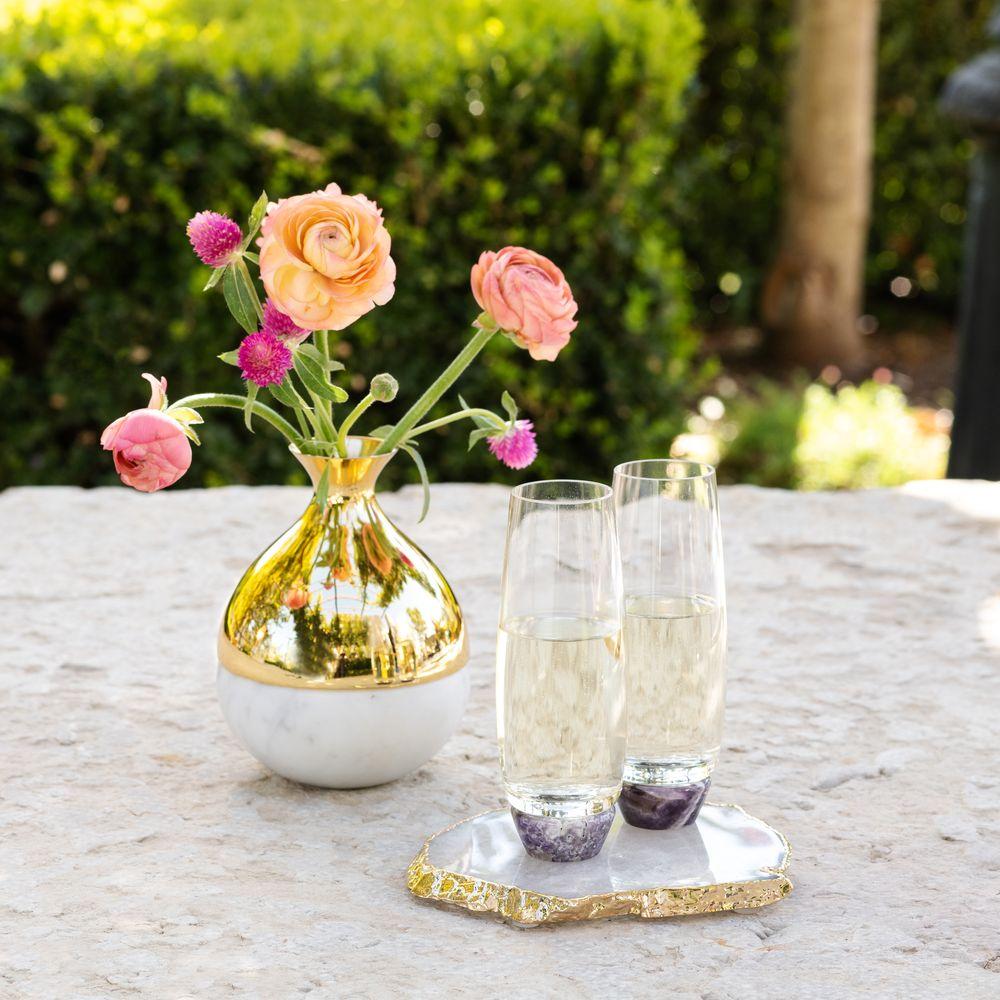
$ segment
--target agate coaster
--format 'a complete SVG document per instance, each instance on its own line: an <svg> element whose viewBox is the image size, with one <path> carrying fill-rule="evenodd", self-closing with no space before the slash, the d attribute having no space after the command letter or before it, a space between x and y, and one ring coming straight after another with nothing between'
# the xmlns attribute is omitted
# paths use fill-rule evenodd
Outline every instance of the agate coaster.
<svg viewBox="0 0 1000 1000"><path fill-rule="evenodd" d="M518 925L531 926L546 923L625 916L656 918L758 907L780 901L793 890L786 873L791 849L783 835L737 806L708 803L691 824L667 831L646 830L629 825L616 814L601 851L593 858L563 865L527 855L509 809L495 810L462 821L429 838L408 867L407 886L415 896L473 912L491 914Z"/></svg>

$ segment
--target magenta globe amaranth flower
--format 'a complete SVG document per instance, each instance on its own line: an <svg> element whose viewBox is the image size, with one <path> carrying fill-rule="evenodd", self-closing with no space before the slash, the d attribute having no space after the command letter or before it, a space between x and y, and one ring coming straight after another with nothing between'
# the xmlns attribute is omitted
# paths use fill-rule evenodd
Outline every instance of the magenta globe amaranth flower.
<svg viewBox="0 0 1000 1000"><path fill-rule="evenodd" d="M263 308L262 330L284 341L297 344L306 339L312 331L300 327L288 316L280 311L271 300L267 299Z"/></svg>
<svg viewBox="0 0 1000 1000"><path fill-rule="evenodd" d="M214 268L223 266L231 262L241 246L243 236L239 225L229 217L219 213L210 211L198 212L188 223L187 234L196 254L203 263Z"/></svg>
<svg viewBox="0 0 1000 1000"><path fill-rule="evenodd" d="M513 469L522 469L530 466L537 456L538 448L531 420L521 419L516 421L502 433L488 437L487 442L490 452L505 465Z"/></svg>
<svg viewBox="0 0 1000 1000"><path fill-rule="evenodd" d="M238 350L238 362L244 379L262 387L281 383L293 363L292 352L282 340L267 331L259 331L245 337Z"/></svg>

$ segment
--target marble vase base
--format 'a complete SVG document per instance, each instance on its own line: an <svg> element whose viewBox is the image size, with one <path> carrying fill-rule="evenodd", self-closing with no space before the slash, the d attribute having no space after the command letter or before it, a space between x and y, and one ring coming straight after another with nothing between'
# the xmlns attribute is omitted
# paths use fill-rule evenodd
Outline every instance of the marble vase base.
<svg viewBox="0 0 1000 1000"><path fill-rule="evenodd" d="M618 803L620 809L626 822L635 827L653 830L668 830L690 825L694 823L706 798L711 782L711 777L699 781L681 785L657 785L624 783Z"/></svg>
<svg viewBox="0 0 1000 1000"><path fill-rule="evenodd" d="M601 812L587 816L564 818L535 816L511 807L511 813L517 833L525 850L531 857L542 860L560 862L585 861L598 855L606 840L615 816L614 806Z"/></svg>

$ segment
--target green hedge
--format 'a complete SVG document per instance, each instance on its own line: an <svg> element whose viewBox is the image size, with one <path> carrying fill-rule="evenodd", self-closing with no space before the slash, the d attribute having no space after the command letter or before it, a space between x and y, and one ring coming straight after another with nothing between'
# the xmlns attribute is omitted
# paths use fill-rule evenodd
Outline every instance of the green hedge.
<svg viewBox="0 0 1000 1000"><path fill-rule="evenodd" d="M780 226L784 107L787 94L787 62L793 49L792 12L795 0L701 0L697 7L705 23L706 49L676 160L674 200L690 268L689 286L704 317L721 314L725 323L755 321L760 297L761 280L774 253ZM941 116L936 101L948 73L988 45L984 24L996 0L883 0L881 8L872 221L867 268L870 309L889 298L889 282L898 274L911 279L917 301L951 313L958 290L970 142L965 132ZM718 279L730 271L741 278L736 295L721 294Z"/></svg>
<svg viewBox="0 0 1000 1000"><path fill-rule="evenodd" d="M467 286L469 267L481 250L513 242L537 247L562 265L579 299L581 325L556 364L535 363L500 337L458 387L473 404L494 405L506 386L536 422L543 454L532 475L605 476L621 457L663 450L680 427L695 368L679 236L670 215L672 159L682 95L696 65L700 23L688 0L574 0L574 4L453 0L322 2L247 5L235 0L148 0L123 6L107 0L64 0L26 18L0 12L0 120L0 182L5 195L0 237L0 418L5 428L0 483L114 483L109 457L97 450L98 431L115 415L145 403L144 369L168 376L172 394L237 388L238 375L213 359L240 339L219 297L198 294L207 272L194 261L183 232L187 217L206 207L242 216L262 186L274 197L315 189L331 180L374 197L383 206L399 271L396 297L347 331L340 349L350 370L396 373L401 385L399 407L407 406L457 349L476 311ZM236 416L213 411L185 485L288 480L295 472L280 443L263 430L250 439ZM443 434L424 447L434 479L503 478L483 449L467 454L462 433Z"/></svg>

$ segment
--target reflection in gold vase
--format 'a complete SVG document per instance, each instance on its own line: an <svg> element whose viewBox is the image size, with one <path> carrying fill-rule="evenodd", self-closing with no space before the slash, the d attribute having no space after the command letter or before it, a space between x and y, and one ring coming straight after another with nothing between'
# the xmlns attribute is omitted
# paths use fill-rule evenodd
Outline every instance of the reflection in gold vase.
<svg viewBox="0 0 1000 1000"><path fill-rule="evenodd" d="M379 441L371 438L351 438L351 458L341 459L296 454L316 485L325 467L329 469L328 501L322 509L312 502L298 521L253 563L238 585L225 612L219 643L220 662L232 673L279 686L322 688L397 686L437 679L463 667L468 655L461 611L449 585L431 560L386 517L375 496L376 479L393 455L371 455Z"/></svg>

